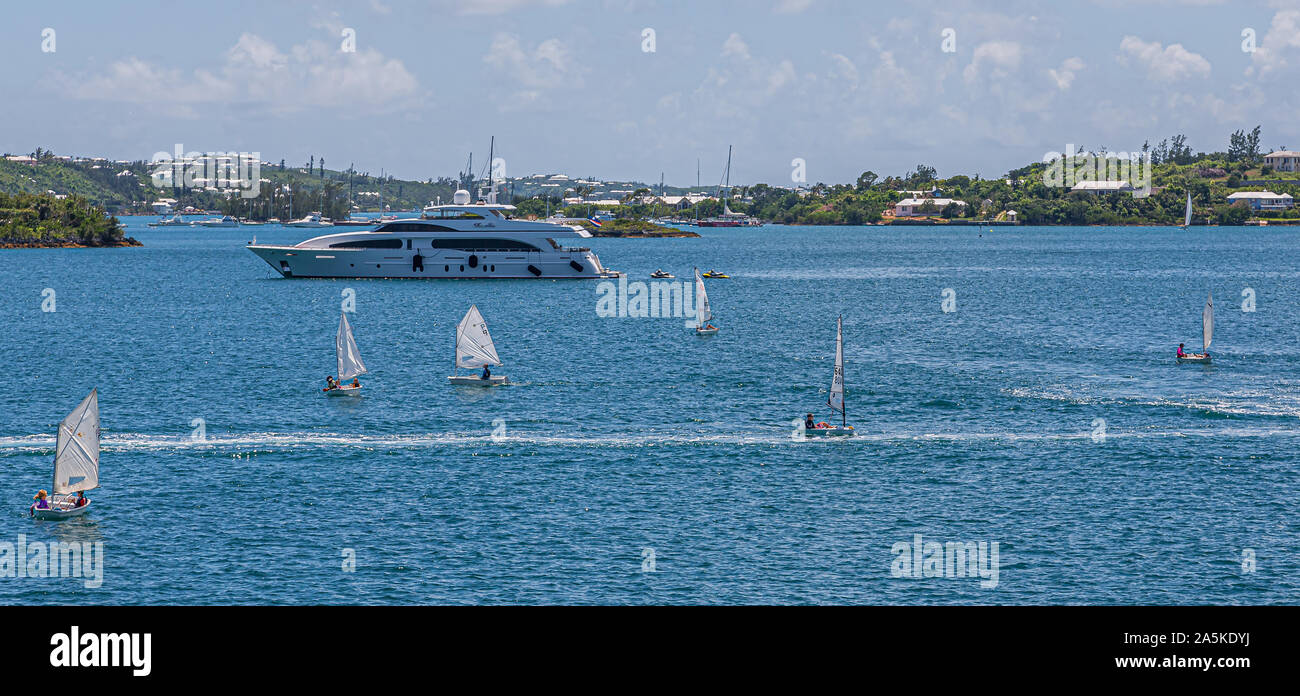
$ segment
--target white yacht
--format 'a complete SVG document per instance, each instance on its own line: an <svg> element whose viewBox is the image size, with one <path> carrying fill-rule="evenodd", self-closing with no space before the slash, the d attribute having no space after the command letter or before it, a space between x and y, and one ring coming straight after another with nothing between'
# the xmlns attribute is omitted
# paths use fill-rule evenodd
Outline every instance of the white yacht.
<svg viewBox="0 0 1300 696"><path fill-rule="evenodd" d="M619 277L619 272L605 269L596 255L586 247L564 247L555 240L591 237L582 227L508 218L515 206L486 202L470 203L468 191L458 190L450 205L431 205L425 208L423 218L386 221L373 230L329 234L288 246L250 244L247 248L285 277L330 278L520 278L575 279Z"/></svg>
<svg viewBox="0 0 1300 696"><path fill-rule="evenodd" d="M301 227L310 228L327 227L332 226L332 222L322 218L321 213L317 212L311 212L306 216L298 220L294 220L283 224L290 227Z"/></svg>

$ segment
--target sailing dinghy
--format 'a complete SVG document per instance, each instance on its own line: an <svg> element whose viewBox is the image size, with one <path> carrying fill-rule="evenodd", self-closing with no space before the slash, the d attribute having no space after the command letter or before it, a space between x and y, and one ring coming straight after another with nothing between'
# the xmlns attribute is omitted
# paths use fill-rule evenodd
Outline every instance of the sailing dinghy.
<svg viewBox="0 0 1300 696"><path fill-rule="evenodd" d="M696 324L695 333L699 336L709 336L716 335L720 330L709 322L713 317L702 277L699 270L694 268L696 291Z"/></svg>
<svg viewBox="0 0 1300 696"><path fill-rule="evenodd" d="M56 521L84 515L91 507L89 500L79 508L76 504L77 493L98 488L100 429L97 390L93 390L60 424L57 435L53 477L53 496L49 499L50 509L31 508L31 515L37 519Z"/></svg>
<svg viewBox="0 0 1300 696"><path fill-rule="evenodd" d="M485 321L476 306L472 305L467 313L457 326L455 348L454 373L461 368L472 369L481 369L487 366L502 366ZM488 376L454 374L448 377L449 384L467 386L494 386L507 384L506 376L491 375L489 370Z"/></svg>
<svg viewBox="0 0 1300 696"><path fill-rule="evenodd" d="M819 424L812 428L804 428L805 437L814 437L853 436L855 432L852 426L847 426L844 399L844 386L843 375L844 363L842 321L842 315L837 320L836 354L832 380L827 403L833 411L841 412L842 420L841 426L836 426L829 424Z"/></svg>
<svg viewBox="0 0 1300 696"><path fill-rule="evenodd" d="M337 396L360 395L361 387L359 383L355 386L345 383L368 372L362 360L349 323L345 313L342 313L338 330L336 334L337 386L326 388L325 393L330 396Z"/></svg>
<svg viewBox="0 0 1300 696"><path fill-rule="evenodd" d="M1186 201L1185 214L1182 228L1185 229L1190 226L1192 215L1192 198L1190 192L1188 190Z"/></svg>
<svg viewBox="0 0 1300 696"><path fill-rule="evenodd" d="M1207 364L1211 363L1211 357L1208 352L1213 336L1214 313L1212 296L1212 292L1207 298L1203 311L1202 323L1203 335L1203 351L1199 354L1185 354L1177 359L1177 364L1192 363Z"/></svg>

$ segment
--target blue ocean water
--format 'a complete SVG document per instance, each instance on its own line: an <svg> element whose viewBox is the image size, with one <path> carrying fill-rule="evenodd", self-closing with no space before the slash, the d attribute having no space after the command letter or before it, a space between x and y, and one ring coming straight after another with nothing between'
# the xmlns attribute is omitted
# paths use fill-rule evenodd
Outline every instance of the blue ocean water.
<svg viewBox="0 0 1300 696"><path fill-rule="evenodd" d="M106 565L102 588L71 578L0 578L3 604L948 603L1294 603L1300 600L1300 482L1299 232L1275 228L804 228L705 229L701 239L590 240L604 263L642 281L658 266L687 278L693 265L727 271L733 278L708 282L720 335L698 339L677 319L597 317L597 282L284 280L242 247L254 233L265 243L296 243L311 230L146 228L146 218L127 218L143 249L0 251L2 350L10 389L0 391L0 541L103 541ZM104 439L100 488L89 516L63 524L31 521L25 511L35 489L49 487L55 425L93 387L99 387ZM975 578L894 577L895 545L919 534L927 541L999 543L999 584L987 589ZM472 302L487 319L513 386L491 390L449 388L454 326ZM859 438L796 442L790 421L811 410L824 420L837 314L844 317L848 417ZM333 336L345 289L356 291L352 324L369 373L360 399L323 398L318 389L334 369ZM1178 341L1199 348L1201 308L1210 290L1218 308L1213 366L1176 366L1172 355ZM56 312L41 312L45 288L55 290ZM345 549L355 554L355 572L343 571ZM1242 311L1247 288L1257 311Z"/></svg>

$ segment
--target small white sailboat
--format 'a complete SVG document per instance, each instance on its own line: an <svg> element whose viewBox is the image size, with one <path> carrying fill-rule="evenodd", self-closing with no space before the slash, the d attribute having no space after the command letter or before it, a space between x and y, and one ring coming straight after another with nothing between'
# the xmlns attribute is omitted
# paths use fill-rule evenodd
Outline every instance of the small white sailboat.
<svg viewBox="0 0 1300 696"><path fill-rule="evenodd" d="M81 506L77 505L78 496L72 494L94 489L98 487L100 448L100 429L97 390L93 390L60 424L57 435L52 490L54 495L48 500L50 508L36 508L34 504L30 514L37 519L58 521L85 514L91 507L89 499Z"/></svg>
<svg viewBox="0 0 1300 696"><path fill-rule="evenodd" d="M1185 213L1183 225L1181 227L1185 229L1190 226L1192 215L1192 198L1190 192L1188 190L1186 201Z"/></svg>
<svg viewBox="0 0 1300 696"><path fill-rule="evenodd" d="M695 332L697 336L709 336L716 335L720 330L709 322L713 317L702 277L698 268L694 268L696 297L696 325Z"/></svg>
<svg viewBox="0 0 1300 696"><path fill-rule="evenodd" d="M1204 306L1202 319L1203 339L1203 351L1198 354L1185 354L1176 358L1179 364L1192 363L1207 364L1211 363L1211 357L1208 352L1213 336L1214 312L1213 306L1212 293L1210 293Z"/></svg>
<svg viewBox="0 0 1300 696"><path fill-rule="evenodd" d="M508 380L505 376L490 375L490 366L499 366L503 364L498 357L494 344L485 322L476 305L472 305L466 314L459 323L456 330L454 369L454 374L448 378L450 384L465 386L494 386L506 384ZM460 375L455 373L461 368L472 369L486 369L483 375Z"/></svg>
<svg viewBox="0 0 1300 696"><path fill-rule="evenodd" d="M338 330L336 334L337 381L336 386L325 388L326 394L332 396L359 395L361 388L359 383L355 386L345 383L368 372L362 360L349 323L345 313L342 313Z"/></svg>
<svg viewBox="0 0 1300 696"><path fill-rule="evenodd" d="M844 363L842 321L842 315L837 320L836 354L832 380L827 403L833 411L841 412L842 420L841 426L835 426L828 424L819 424L821 427L805 428L805 437L814 437L853 436L855 432L852 426L847 426L844 398Z"/></svg>

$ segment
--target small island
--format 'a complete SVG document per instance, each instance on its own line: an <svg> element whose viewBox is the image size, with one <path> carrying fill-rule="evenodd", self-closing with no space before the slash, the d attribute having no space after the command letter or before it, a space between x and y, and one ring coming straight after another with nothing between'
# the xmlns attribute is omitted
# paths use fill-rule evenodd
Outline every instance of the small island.
<svg viewBox="0 0 1300 696"><path fill-rule="evenodd" d="M79 196L60 197L48 194L9 194L0 192L0 248L97 248L143 246L138 240L124 236L122 225L115 216L111 216Z"/></svg>
<svg viewBox="0 0 1300 696"><path fill-rule="evenodd" d="M589 220L576 221L595 237L640 238L696 238L701 237L697 232L670 227L662 226L647 220L632 218L620 218L604 221L598 226Z"/></svg>

